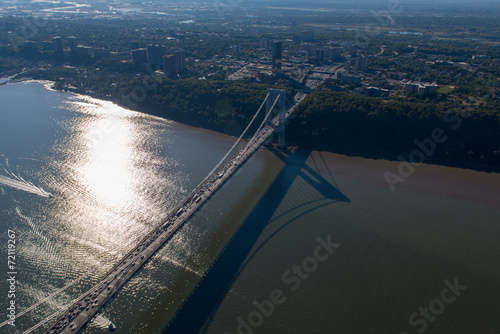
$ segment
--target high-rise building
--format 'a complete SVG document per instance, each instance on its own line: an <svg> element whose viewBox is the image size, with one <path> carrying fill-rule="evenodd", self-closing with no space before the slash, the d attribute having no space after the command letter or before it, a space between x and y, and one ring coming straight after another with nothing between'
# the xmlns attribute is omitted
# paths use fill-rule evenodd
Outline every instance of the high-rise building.
<svg viewBox="0 0 500 334"><path fill-rule="evenodd" d="M54 51L59 54L62 54L63 52L63 42L61 37L57 36L55 37L53 37L52 40L54 48Z"/></svg>
<svg viewBox="0 0 500 334"><path fill-rule="evenodd" d="M241 49L240 45L233 45L232 48L232 53L236 55L236 54L240 53Z"/></svg>
<svg viewBox="0 0 500 334"><path fill-rule="evenodd" d="M86 58L90 57L91 55L92 48L87 46L78 46L75 51L77 56L79 57Z"/></svg>
<svg viewBox="0 0 500 334"><path fill-rule="evenodd" d="M416 83L408 82L404 84L404 86L406 93L411 94L417 93L419 97L423 97L427 95L429 95L436 94L439 87L436 83L429 84L423 83Z"/></svg>
<svg viewBox="0 0 500 334"><path fill-rule="evenodd" d="M418 91L418 89L419 85L414 83L408 82L410 83L405 83L404 86L406 93L411 94L412 94Z"/></svg>
<svg viewBox="0 0 500 334"><path fill-rule="evenodd" d="M71 53L74 54L75 54L77 46L78 46L77 39L76 37L72 36L70 38L69 36L67 40Z"/></svg>
<svg viewBox="0 0 500 334"><path fill-rule="evenodd" d="M357 53L357 46L355 45L350 45L349 48L349 53L351 57L356 57Z"/></svg>
<svg viewBox="0 0 500 334"><path fill-rule="evenodd" d="M342 81L344 83L356 84L360 84L361 82L361 76L352 75L348 74L344 74L339 72L338 75L338 79Z"/></svg>
<svg viewBox="0 0 500 334"><path fill-rule="evenodd" d="M340 57L342 53L342 48L338 47L332 47L328 46L324 48L324 56L325 58L329 58Z"/></svg>
<svg viewBox="0 0 500 334"><path fill-rule="evenodd" d="M324 49L320 48L321 49L316 49L316 53L315 55L319 61L322 61L324 58Z"/></svg>
<svg viewBox="0 0 500 334"><path fill-rule="evenodd" d="M345 62L344 64L344 68L348 73L351 69L352 65L351 66L351 61L349 60Z"/></svg>
<svg viewBox="0 0 500 334"><path fill-rule="evenodd" d="M305 54L307 57L311 57L316 55L316 48L315 44L311 43L301 43L300 46L300 53L305 52Z"/></svg>
<svg viewBox="0 0 500 334"><path fill-rule="evenodd" d="M269 39L264 38L260 40L259 44L260 48L268 50L269 48Z"/></svg>
<svg viewBox="0 0 500 334"><path fill-rule="evenodd" d="M273 69L280 70L281 70L281 62L282 56L283 42L281 41L274 41L272 45L272 65Z"/></svg>
<svg viewBox="0 0 500 334"><path fill-rule="evenodd" d="M148 61L150 65L162 65L163 63L163 57L166 53L165 47L157 45L148 45L147 48L147 53Z"/></svg>
<svg viewBox="0 0 500 334"><path fill-rule="evenodd" d="M177 69L178 73L182 72L185 68L185 54L184 50L178 50L180 51L175 51L173 54L175 57L176 71Z"/></svg>
<svg viewBox="0 0 500 334"><path fill-rule="evenodd" d="M185 68L185 51L179 48L173 47L174 48L170 48L169 53L170 55L174 55L175 57L175 64L177 73L178 73L182 72Z"/></svg>
<svg viewBox="0 0 500 334"><path fill-rule="evenodd" d="M367 62L366 57L362 56L359 56L355 58L354 69L360 71L366 71L367 69Z"/></svg>
<svg viewBox="0 0 500 334"><path fill-rule="evenodd" d="M427 91L427 87L424 85L418 85L417 92L417 93L419 97L424 97L422 96L426 95Z"/></svg>
<svg viewBox="0 0 500 334"><path fill-rule="evenodd" d="M93 50L94 58L96 59L105 58L103 57L108 57L110 54L109 50L102 48L97 48Z"/></svg>
<svg viewBox="0 0 500 334"><path fill-rule="evenodd" d="M146 49L142 48L142 49L131 50L132 59L135 64L140 64L147 63L148 61L148 54Z"/></svg>
<svg viewBox="0 0 500 334"><path fill-rule="evenodd" d="M173 76L176 72L176 66L175 55L171 55L173 54L169 55L164 55L163 58L163 70L165 75L168 76Z"/></svg>

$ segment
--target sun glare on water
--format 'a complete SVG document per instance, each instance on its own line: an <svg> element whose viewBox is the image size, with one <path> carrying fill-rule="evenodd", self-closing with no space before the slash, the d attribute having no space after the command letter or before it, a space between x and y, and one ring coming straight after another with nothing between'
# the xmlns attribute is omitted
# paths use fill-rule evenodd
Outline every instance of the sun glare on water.
<svg viewBox="0 0 500 334"><path fill-rule="evenodd" d="M114 207L121 206L130 199L130 195L134 192L132 186L133 182L132 167L133 162L131 157L133 153L131 129L129 124L119 119L112 121L105 119L99 119L88 126L89 130L100 129L107 129L107 133L102 133L99 143L88 137L86 146L90 148L86 161L81 170L85 185L96 197Z"/></svg>

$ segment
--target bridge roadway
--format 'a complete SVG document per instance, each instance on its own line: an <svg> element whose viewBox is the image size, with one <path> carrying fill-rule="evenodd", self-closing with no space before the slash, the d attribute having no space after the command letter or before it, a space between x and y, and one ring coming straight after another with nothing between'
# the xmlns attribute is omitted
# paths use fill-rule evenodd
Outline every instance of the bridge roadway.
<svg viewBox="0 0 500 334"><path fill-rule="evenodd" d="M152 257L173 235L234 173L240 167L244 164L251 155L257 151L260 147L274 132L279 122L277 115L271 121L275 128L269 124L263 126L259 132L255 134L245 147L240 150L219 168L215 171L201 184L178 206L173 210L162 225L151 232L110 271L106 274L102 280L81 296L58 319L45 333L50 334L67 334L80 332L103 308L109 301L113 299L124 286ZM296 110L299 103L305 98L306 94L298 93L295 97L295 103L285 114L286 120Z"/></svg>

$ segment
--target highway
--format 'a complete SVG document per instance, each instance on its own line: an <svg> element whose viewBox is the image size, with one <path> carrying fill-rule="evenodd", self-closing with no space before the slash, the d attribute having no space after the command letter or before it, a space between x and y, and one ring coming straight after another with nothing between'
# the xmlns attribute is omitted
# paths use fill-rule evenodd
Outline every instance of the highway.
<svg viewBox="0 0 500 334"><path fill-rule="evenodd" d="M279 114L259 130L245 146L237 152L227 161L211 174L189 195L173 210L162 224L150 233L104 276L102 280L81 296L68 308L46 332L48 334L62 333L67 334L80 332L118 293L133 276L155 255L184 223L236 172L266 141L274 132L279 123ZM285 120L298 108L298 104L308 95L304 93L298 93L295 97L294 105L286 111Z"/></svg>

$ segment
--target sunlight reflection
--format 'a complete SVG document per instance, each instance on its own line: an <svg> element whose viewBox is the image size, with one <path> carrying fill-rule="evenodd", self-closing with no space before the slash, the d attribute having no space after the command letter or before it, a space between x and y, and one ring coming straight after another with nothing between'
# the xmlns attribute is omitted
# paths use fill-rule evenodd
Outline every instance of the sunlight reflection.
<svg viewBox="0 0 500 334"><path fill-rule="evenodd" d="M89 149L86 161L81 170L83 175L86 188L106 204L116 207L125 206L127 202L133 195L133 177L132 173L133 169L132 153L133 155L132 130L130 125L122 119L114 119L111 121L107 119L99 118L89 124L86 128L90 131L97 129L107 129L101 132L99 143L92 142L92 138L85 137L87 141L86 145Z"/></svg>
<svg viewBox="0 0 500 334"><path fill-rule="evenodd" d="M70 225L75 229L74 234L84 241L80 245L87 252L102 251L102 248L91 246L96 245L101 246L110 252L120 249L126 249L135 243L137 238L145 233L161 219L167 200L164 189L176 189L164 173L167 162L157 155L159 144L156 140L162 128L157 128L157 121L149 117L122 108L111 103L77 95L64 107L78 114L77 122L67 123L73 134L64 145L69 148L66 152L65 164L70 164L70 173L64 181L66 193L71 195L66 198L65 205L75 211L71 215L79 217Z"/></svg>

